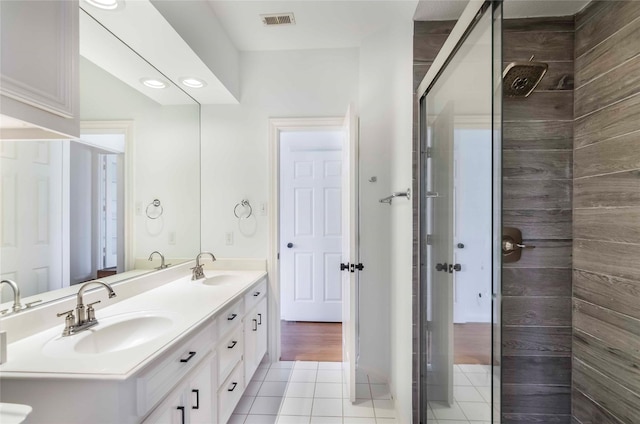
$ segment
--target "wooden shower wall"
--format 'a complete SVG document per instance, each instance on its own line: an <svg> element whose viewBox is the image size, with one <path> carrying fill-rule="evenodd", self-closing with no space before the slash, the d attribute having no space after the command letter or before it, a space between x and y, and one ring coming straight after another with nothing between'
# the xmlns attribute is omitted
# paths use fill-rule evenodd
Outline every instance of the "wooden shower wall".
<svg viewBox="0 0 640 424"><path fill-rule="evenodd" d="M576 424L640 424L640 1L607 1L592 3L576 17L576 54L574 202L573 345L573 419Z"/></svg>
<svg viewBox="0 0 640 424"><path fill-rule="evenodd" d="M557 18L510 19L503 22L503 62L534 60L549 63L548 72L532 95L526 98L503 98L503 226L520 228L525 243L536 248L523 251L521 261L504 265L502 285L502 416L504 424L531 422L569 423L571 410L571 337L572 197L573 83L574 20L572 16Z"/></svg>

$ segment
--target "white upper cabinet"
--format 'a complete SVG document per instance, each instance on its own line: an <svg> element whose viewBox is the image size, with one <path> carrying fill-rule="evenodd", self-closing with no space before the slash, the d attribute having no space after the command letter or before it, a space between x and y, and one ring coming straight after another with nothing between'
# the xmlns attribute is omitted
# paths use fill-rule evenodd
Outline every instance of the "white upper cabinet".
<svg viewBox="0 0 640 424"><path fill-rule="evenodd" d="M0 6L0 111L3 115L28 123L30 128L2 125L3 138L34 138L21 136L20 132L46 138L66 138L79 136L79 85L78 74L79 52L79 9L78 2L73 0L50 0L38 1L2 0ZM46 136L47 132L57 133ZM36 127L46 131L31 128Z"/></svg>

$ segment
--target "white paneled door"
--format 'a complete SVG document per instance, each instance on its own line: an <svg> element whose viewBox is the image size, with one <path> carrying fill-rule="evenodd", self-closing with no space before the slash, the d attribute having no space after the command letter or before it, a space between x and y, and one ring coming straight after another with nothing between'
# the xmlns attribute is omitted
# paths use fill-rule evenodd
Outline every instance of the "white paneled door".
<svg viewBox="0 0 640 424"><path fill-rule="evenodd" d="M342 159L341 154L344 131L287 131L280 134L280 244L280 257L282 292L281 319L293 321L342 322L342 285L340 272L342 233L341 211L342 193Z"/></svg>
<svg viewBox="0 0 640 424"><path fill-rule="evenodd" d="M63 141L35 141L25 140L15 141L5 140L0 143L0 169L1 173L0 210L0 277L16 281L23 297L62 287L63 259L63 235L60 229L63 218L62 194L63 190ZM6 289L0 302L5 302L11 299L12 294Z"/></svg>

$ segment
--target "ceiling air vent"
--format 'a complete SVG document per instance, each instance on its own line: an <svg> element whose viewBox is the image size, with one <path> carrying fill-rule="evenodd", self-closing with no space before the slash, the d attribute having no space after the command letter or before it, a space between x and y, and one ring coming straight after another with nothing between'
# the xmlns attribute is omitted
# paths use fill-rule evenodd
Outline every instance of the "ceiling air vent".
<svg viewBox="0 0 640 424"><path fill-rule="evenodd" d="M286 25L295 24L295 19L293 13L281 13L279 14L260 15L263 23L265 26L282 25Z"/></svg>

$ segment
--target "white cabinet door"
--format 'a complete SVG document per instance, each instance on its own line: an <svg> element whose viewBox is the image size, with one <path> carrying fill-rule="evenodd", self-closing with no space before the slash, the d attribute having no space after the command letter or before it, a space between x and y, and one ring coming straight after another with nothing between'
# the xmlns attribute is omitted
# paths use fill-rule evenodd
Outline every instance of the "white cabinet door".
<svg viewBox="0 0 640 424"><path fill-rule="evenodd" d="M155 410L144 422L144 424L186 424L186 413L187 413L184 402L184 386L181 386L176 390L161 404Z"/></svg>
<svg viewBox="0 0 640 424"><path fill-rule="evenodd" d="M245 385L249 385L248 384L267 351L267 330L268 326L267 317L267 299L266 296L245 316L244 324L245 338L245 353L244 357L245 369Z"/></svg>
<svg viewBox="0 0 640 424"><path fill-rule="evenodd" d="M33 1L0 1L0 92L2 99L0 106L3 114L73 137L79 137L78 103L79 21L79 8L77 0L37 0Z"/></svg>
<svg viewBox="0 0 640 424"><path fill-rule="evenodd" d="M257 368L265 355L267 350L267 331L268 327L267 320L267 298L265 297L258 305L256 309L256 314L258 321L258 330L256 336L256 349L254 366L255 366L254 373Z"/></svg>
<svg viewBox="0 0 640 424"><path fill-rule="evenodd" d="M212 419L215 415L214 395L213 378L213 360L206 360L206 362L194 372L193 377L189 380L186 396L188 400L187 403L189 410L191 424L212 424Z"/></svg>
<svg viewBox="0 0 640 424"><path fill-rule="evenodd" d="M214 374L215 355L210 355L190 373L185 382L177 387L154 411L144 422L144 424L210 424L214 422L217 406L217 398L214 394L217 386Z"/></svg>
<svg viewBox="0 0 640 424"><path fill-rule="evenodd" d="M252 309L249 313L245 315L244 324L244 366L245 370L244 374L245 378L245 386L248 385L257 367L256 362L257 346L258 319L255 313L255 309Z"/></svg>

